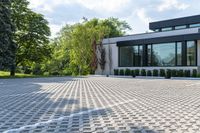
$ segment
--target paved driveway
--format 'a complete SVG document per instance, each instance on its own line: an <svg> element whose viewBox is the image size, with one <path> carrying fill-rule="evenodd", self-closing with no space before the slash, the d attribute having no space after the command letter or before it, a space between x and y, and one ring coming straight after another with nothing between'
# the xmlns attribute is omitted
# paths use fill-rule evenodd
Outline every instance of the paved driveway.
<svg viewBox="0 0 200 133"><path fill-rule="evenodd" d="M62 132L66 133L81 132L124 132L148 133L167 132L175 132L200 133L200 81L173 80L151 79L114 78L98 77L76 78L62 77L60 78L49 78L27 79L0 79L0 132L53 132L58 133Z"/></svg>

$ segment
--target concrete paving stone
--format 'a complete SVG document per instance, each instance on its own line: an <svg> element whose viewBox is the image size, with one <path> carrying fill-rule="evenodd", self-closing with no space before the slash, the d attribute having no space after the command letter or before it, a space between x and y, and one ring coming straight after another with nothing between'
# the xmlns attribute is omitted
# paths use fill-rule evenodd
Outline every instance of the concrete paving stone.
<svg viewBox="0 0 200 133"><path fill-rule="evenodd" d="M76 133L80 132L97 133L105 133L109 132L118 133L169 133L192 133L192 132L196 133L200 132L200 87L196 83L200 82L200 81L186 80L145 79L118 78L100 77L94 77L89 77L77 78L69 77L22 79L0 79L3 84L0 88L0 132L12 131L12 129L23 132L45 132L60 133L65 132ZM24 126L28 127L23 130L18 130Z"/></svg>

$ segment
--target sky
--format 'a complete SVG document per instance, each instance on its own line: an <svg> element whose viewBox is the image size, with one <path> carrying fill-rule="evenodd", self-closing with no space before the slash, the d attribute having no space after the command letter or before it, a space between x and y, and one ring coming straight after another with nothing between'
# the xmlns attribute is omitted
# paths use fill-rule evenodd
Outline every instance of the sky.
<svg viewBox="0 0 200 133"><path fill-rule="evenodd" d="M39 13L43 14L48 21L49 21L49 25L52 33L51 38L55 37L56 35L65 24L75 24L73 23L81 22L83 17L88 19L97 18L103 19L111 17L115 17L121 20L125 20L132 28L132 30L127 32L127 34L143 33L148 31L149 22L157 21L161 20L174 18L188 16L196 15L200 14L200 0L28 0L30 3L30 8Z"/></svg>

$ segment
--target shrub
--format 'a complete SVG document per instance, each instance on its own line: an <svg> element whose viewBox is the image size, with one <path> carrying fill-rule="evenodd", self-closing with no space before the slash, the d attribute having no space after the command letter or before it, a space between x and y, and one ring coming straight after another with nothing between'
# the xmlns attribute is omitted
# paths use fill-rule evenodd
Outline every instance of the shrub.
<svg viewBox="0 0 200 133"><path fill-rule="evenodd" d="M132 77L135 77L135 70L131 70L131 73Z"/></svg>
<svg viewBox="0 0 200 133"><path fill-rule="evenodd" d="M184 75L184 71L182 70L178 70L177 73L178 78L179 77L183 77Z"/></svg>
<svg viewBox="0 0 200 133"><path fill-rule="evenodd" d="M141 71L141 76L146 76L146 71L147 70L143 69Z"/></svg>
<svg viewBox="0 0 200 133"><path fill-rule="evenodd" d="M114 69L114 75L119 75L119 70L118 69Z"/></svg>
<svg viewBox="0 0 200 133"><path fill-rule="evenodd" d="M31 74L32 70L28 68L25 68L24 70L24 74Z"/></svg>
<svg viewBox="0 0 200 133"><path fill-rule="evenodd" d="M147 72L147 76L152 76L152 74L151 70L148 70Z"/></svg>
<svg viewBox="0 0 200 133"><path fill-rule="evenodd" d="M128 76L130 76L131 72L130 69L126 69L125 71L125 75Z"/></svg>
<svg viewBox="0 0 200 133"><path fill-rule="evenodd" d="M194 69L192 71L192 77L197 77L197 71L198 70Z"/></svg>
<svg viewBox="0 0 200 133"><path fill-rule="evenodd" d="M171 71L171 76L173 77L177 77L177 69L176 71L175 69Z"/></svg>
<svg viewBox="0 0 200 133"><path fill-rule="evenodd" d="M158 70L154 69L153 72L153 76L158 76Z"/></svg>
<svg viewBox="0 0 200 133"><path fill-rule="evenodd" d="M44 72L43 75L45 76L49 76L49 72Z"/></svg>
<svg viewBox="0 0 200 133"><path fill-rule="evenodd" d="M171 79L171 75L172 71L169 69L167 69L165 78L169 79L170 77Z"/></svg>
<svg viewBox="0 0 200 133"><path fill-rule="evenodd" d="M122 69L120 69L120 75L123 75L124 77L124 70Z"/></svg>
<svg viewBox="0 0 200 133"><path fill-rule="evenodd" d="M50 75L56 76L60 75L60 73L56 71L52 72L51 71Z"/></svg>
<svg viewBox="0 0 200 133"><path fill-rule="evenodd" d="M66 76L71 76L72 74L71 70L70 69L66 69L62 71L62 74Z"/></svg>
<svg viewBox="0 0 200 133"><path fill-rule="evenodd" d="M190 71L191 70L185 70L184 73L185 78L186 77L190 77L191 76Z"/></svg>
<svg viewBox="0 0 200 133"><path fill-rule="evenodd" d="M42 75L42 70L39 68L35 68L32 73L35 75Z"/></svg>
<svg viewBox="0 0 200 133"><path fill-rule="evenodd" d="M160 75L161 77L165 77L165 70L164 69L160 69Z"/></svg>
<svg viewBox="0 0 200 133"><path fill-rule="evenodd" d="M140 75L140 71L141 70L137 69L135 71L135 76L139 76Z"/></svg>

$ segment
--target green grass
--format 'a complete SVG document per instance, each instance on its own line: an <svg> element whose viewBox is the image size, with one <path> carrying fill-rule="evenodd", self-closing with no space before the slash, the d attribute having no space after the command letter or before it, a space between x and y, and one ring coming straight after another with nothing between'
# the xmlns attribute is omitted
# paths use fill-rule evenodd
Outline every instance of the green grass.
<svg viewBox="0 0 200 133"><path fill-rule="evenodd" d="M10 72L4 71L0 71L0 78L28 78L37 77L37 76L30 74L28 74L16 73L14 77L12 77L10 76Z"/></svg>

